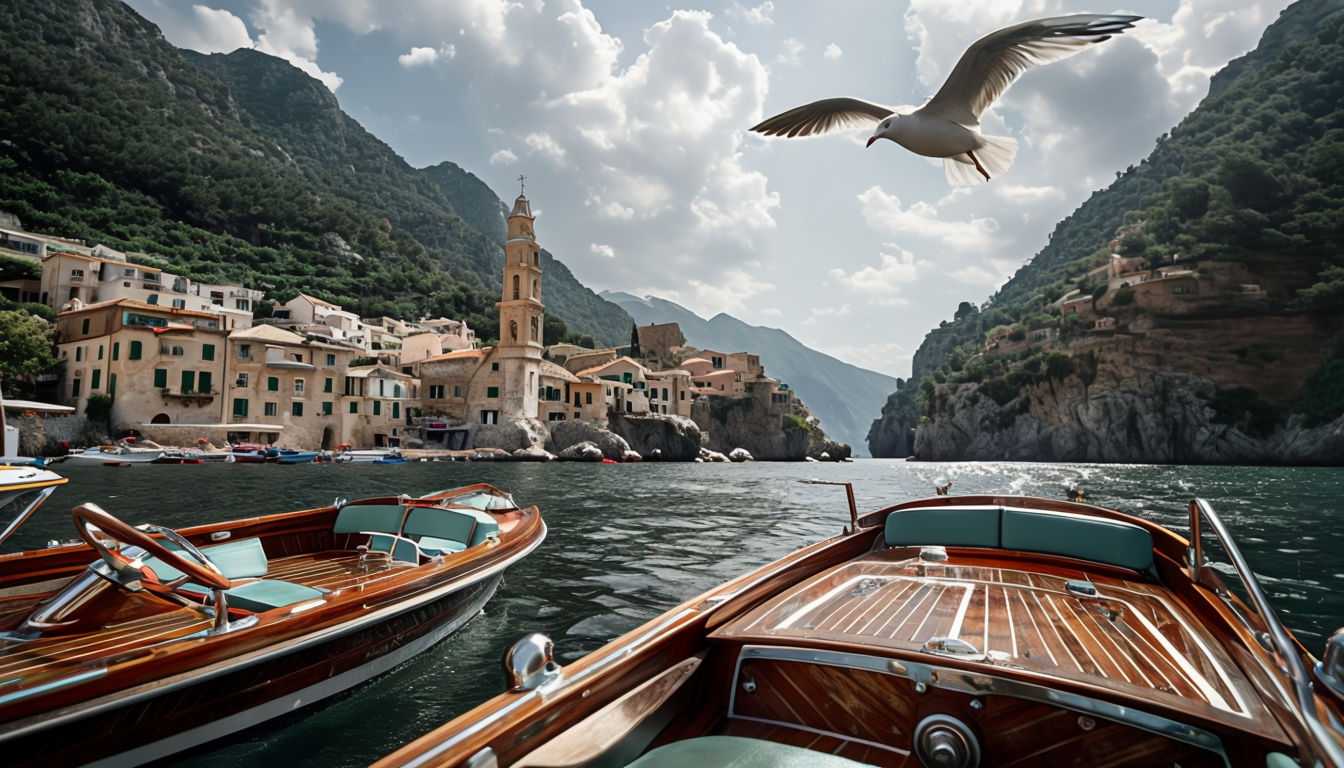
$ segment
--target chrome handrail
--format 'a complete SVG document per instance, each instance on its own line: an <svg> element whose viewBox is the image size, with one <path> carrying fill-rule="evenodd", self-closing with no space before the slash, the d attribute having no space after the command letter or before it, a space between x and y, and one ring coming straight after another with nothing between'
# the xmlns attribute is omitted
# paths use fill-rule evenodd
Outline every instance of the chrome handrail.
<svg viewBox="0 0 1344 768"><path fill-rule="evenodd" d="M1205 565L1201 540L1201 528L1206 521L1223 548L1254 607L1265 625L1272 650L1279 656L1286 667L1293 686L1298 714L1304 727L1305 744L1314 759L1321 760L1328 766L1344 766L1344 751L1318 716L1312 680L1295 644L1281 623L1253 572L1221 520L1207 501L1196 497L1189 504L1191 535L1191 574L1196 584L1200 586Z"/></svg>
<svg viewBox="0 0 1344 768"><path fill-rule="evenodd" d="M859 526L859 516L852 482L832 481L826 481L818 479L804 479L798 481L803 484L838 486L843 486L846 490L847 500L850 517L850 524L846 533L852 533L858 530Z"/></svg>

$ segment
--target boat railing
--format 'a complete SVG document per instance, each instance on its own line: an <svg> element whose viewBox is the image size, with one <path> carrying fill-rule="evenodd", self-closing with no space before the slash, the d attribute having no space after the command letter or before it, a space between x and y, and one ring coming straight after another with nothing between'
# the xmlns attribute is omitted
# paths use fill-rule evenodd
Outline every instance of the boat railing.
<svg viewBox="0 0 1344 768"><path fill-rule="evenodd" d="M1288 702L1297 713L1302 725L1303 745L1309 749L1312 757L1327 765L1344 766L1344 751L1319 717L1310 673L1297 645L1279 620L1262 587L1222 521L1209 503L1203 499L1195 498L1189 503L1190 525L1190 569L1194 582L1213 591L1247 623L1262 646L1278 656L1292 683L1294 701ZM1257 613L1263 628L1256 627L1237 607L1220 578L1204 557L1203 530L1206 525L1211 530L1243 587L1251 609Z"/></svg>
<svg viewBox="0 0 1344 768"><path fill-rule="evenodd" d="M818 479L805 479L798 482L813 485L820 485L841 486L846 489L848 508L850 517L850 524L845 533L852 533L858 530L859 526L859 516L852 482L832 481L826 481Z"/></svg>

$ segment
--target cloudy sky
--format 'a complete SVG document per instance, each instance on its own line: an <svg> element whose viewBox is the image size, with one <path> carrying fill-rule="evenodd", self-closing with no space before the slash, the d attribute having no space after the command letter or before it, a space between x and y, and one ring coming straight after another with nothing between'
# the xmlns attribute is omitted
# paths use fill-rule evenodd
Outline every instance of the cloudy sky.
<svg viewBox="0 0 1344 768"><path fill-rule="evenodd" d="M723 310L753 323L780 327L819 349L861 365L904 377L921 338L963 300L981 301L1044 244L1053 224L1151 149L1156 139L1205 96L1211 73L1253 46L1286 0L1129 0L1121 7L1071 0L747 0L672 6L623 0L129 0L177 45L210 53L250 47L285 58L332 88L346 111L418 167L450 159L483 177L505 200L513 198L518 173L526 173L542 242L591 287L665 296L708 316ZM1024 18L1080 11L1138 13L1150 18L1128 35L1024 76L981 122L985 133L1016 136L1021 148L1010 173L978 188L949 189L940 166L885 141L865 150L859 133L804 140L765 140L744 131L761 118L816 98L849 95L891 104L918 104L934 92L965 46L988 31Z"/></svg>

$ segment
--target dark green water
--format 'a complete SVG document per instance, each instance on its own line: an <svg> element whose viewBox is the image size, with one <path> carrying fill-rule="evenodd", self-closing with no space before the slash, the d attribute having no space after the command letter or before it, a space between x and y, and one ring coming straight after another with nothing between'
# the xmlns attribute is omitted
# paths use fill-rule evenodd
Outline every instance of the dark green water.
<svg viewBox="0 0 1344 768"><path fill-rule="evenodd" d="M929 493L938 476L954 478L956 493L1005 492L1061 497L1066 486L1081 482L1090 501L1140 515L1186 532L1185 504L1192 495L1204 496L1219 510L1287 623L1313 651L1344 618L1344 471L1314 468L1157 467L1136 465L930 464L868 460L845 464L666 464L606 465L566 464L248 465L146 466L123 468L57 466L71 480L6 548L42 546L48 539L75 536L65 509L90 500L127 521L181 526L316 506L334 498L424 492L483 480L511 490L520 502L540 505L551 532L542 547L508 572L504 585L484 613L456 635L395 670L347 694L218 743L181 764L230 766L242 764L364 765L496 693L501 685L498 658L509 641L530 630L552 636L563 661L571 661L692 595L804 545L839 532L848 519L842 489L798 484L802 477L853 481L863 511Z"/></svg>

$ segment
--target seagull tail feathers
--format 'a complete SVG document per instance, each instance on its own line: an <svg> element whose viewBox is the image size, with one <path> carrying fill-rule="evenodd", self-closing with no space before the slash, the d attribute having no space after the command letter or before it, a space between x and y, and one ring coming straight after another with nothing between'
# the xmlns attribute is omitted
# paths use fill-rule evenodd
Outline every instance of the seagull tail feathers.
<svg viewBox="0 0 1344 768"><path fill-rule="evenodd" d="M1014 162L1018 147L1017 142L1014 138L997 136L981 136L985 144L975 153L992 178L997 177L1007 172Z"/></svg>
<svg viewBox="0 0 1344 768"><path fill-rule="evenodd" d="M947 182L954 187L982 184L988 181L976 167L976 159L992 179L1006 172L1013 164L1017 150L1017 141L1011 137L981 136L982 146L974 151L974 159L968 153L945 158L943 162Z"/></svg>

